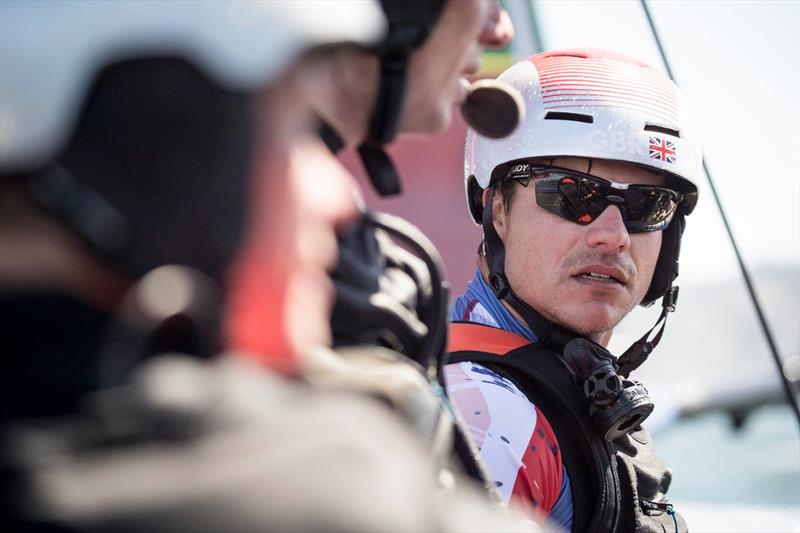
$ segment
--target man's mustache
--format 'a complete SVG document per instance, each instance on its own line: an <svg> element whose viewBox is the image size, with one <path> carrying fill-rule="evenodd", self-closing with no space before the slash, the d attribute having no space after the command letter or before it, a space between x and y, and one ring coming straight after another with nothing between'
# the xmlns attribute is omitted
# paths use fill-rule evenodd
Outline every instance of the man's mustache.
<svg viewBox="0 0 800 533"><path fill-rule="evenodd" d="M568 271L572 272L580 269L588 265L599 264L609 268L614 268L623 272L628 283L636 277L637 273L636 265L629 256L618 253L605 253L589 252L587 253L580 253L565 259L563 263L563 268Z"/></svg>

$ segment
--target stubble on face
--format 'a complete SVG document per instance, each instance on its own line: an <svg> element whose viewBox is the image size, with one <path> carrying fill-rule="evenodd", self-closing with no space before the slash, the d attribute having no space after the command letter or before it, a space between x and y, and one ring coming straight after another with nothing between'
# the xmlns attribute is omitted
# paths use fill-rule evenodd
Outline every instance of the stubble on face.
<svg viewBox="0 0 800 533"><path fill-rule="evenodd" d="M577 251L562 260L555 271L559 277L554 283L555 290L544 300L543 313L548 319L564 325L575 332L599 342L610 338L610 333L624 317L632 311L643 297L651 276L647 276L646 280L642 279L635 262L630 255L618 253L604 253L589 251ZM599 265L623 272L627 281L622 294L582 287L576 289L573 273L583 270L589 265ZM568 300L560 303L561 299Z"/></svg>

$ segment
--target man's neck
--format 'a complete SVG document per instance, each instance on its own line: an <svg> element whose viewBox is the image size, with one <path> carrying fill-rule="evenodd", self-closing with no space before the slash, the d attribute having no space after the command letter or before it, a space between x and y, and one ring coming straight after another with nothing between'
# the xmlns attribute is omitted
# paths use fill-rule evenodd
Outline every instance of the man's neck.
<svg viewBox="0 0 800 533"><path fill-rule="evenodd" d="M317 103L316 111L342 138L347 146L359 145L367 136L373 105L365 105L375 101L377 91L379 63L375 55L352 49L339 51L327 64L328 74L333 83L320 83L311 88L313 95L313 101Z"/></svg>

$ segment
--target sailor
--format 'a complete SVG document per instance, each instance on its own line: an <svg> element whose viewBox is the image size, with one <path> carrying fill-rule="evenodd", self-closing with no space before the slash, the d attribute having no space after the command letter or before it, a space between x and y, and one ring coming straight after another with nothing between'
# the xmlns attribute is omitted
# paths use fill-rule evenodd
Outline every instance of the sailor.
<svg viewBox="0 0 800 533"><path fill-rule="evenodd" d="M332 321L332 334L338 357L333 359L313 350L303 362L302 375L317 385L361 391L384 399L406 417L430 453L431 462L446 475L450 467L470 474L492 491L465 433L452 425L452 416L435 375L444 355L448 300L437 251L422 233L403 220L365 210L353 224L339 226L339 261L333 277L337 292ZM327 64L335 83L313 87L315 110L323 122L322 137L334 152L345 146L356 146L374 187L381 195L400 193L400 179L383 148L401 134L437 134L451 125L453 109L467 97L462 77L478 71L482 49L506 46L514 34L510 19L497 0L416 0L409 2L386 0L380 2L390 27L378 47L335 50ZM427 256L424 262L407 251L409 246ZM359 186L353 181L352 193L361 203ZM407 245L401 249L388 233ZM454 447L458 456L453 464Z"/></svg>
<svg viewBox="0 0 800 533"><path fill-rule="evenodd" d="M446 384L450 396L465 419L502 498L525 502L543 516L571 531L684 531L685 523L666 498L672 472L653 453L652 442L641 424L653 408L644 386L629 377L659 342L667 315L676 305L679 245L686 218L696 206L701 151L680 90L660 72L632 58L606 50L576 49L540 53L511 67L498 78L521 91L528 113L516 131L506 139L492 140L468 131L465 152L465 187L470 216L483 230L476 275L452 307ZM655 326L617 359L605 349L617 324L637 305L649 306L661 298L662 312Z"/></svg>
<svg viewBox="0 0 800 533"><path fill-rule="evenodd" d="M348 197L341 176L292 166L296 151L318 162L331 158L316 139L306 87L326 81L320 55L306 52L340 46L372 46L382 37L386 21L372 2L164 2L7 2L0 2L0 252L2 256L0 309L3 331L0 437L0 521L6 530L251 531L376 531L512 529L518 526L490 512L482 498L466 489L442 493L417 438L380 404L357 396L323 391L280 377L246 358L223 353L221 308L233 303L227 282L232 265L249 261L268 266L250 285L265 316L274 318L273 345L288 360L308 346L326 343L332 288L325 274L336 258L335 226L355 217L353 199L332 210L310 194L319 187L335 197ZM312 318L318 330L302 328Z"/></svg>
<svg viewBox="0 0 800 533"><path fill-rule="evenodd" d="M388 35L374 49L340 50L328 65L338 73L337 82L316 97L316 110L322 121L322 137L334 153L346 146L357 147L370 181L379 194L385 196L401 193L401 180L383 148L399 136L410 134L427 135L441 133L451 125L453 109L466 98L463 76L477 72L483 49L506 46L514 36L510 17L497 0L415 0L411 1L383 0L380 4L389 23ZM374 241L373 230L363 219L340 234L340 262L333 276L337 289L337 299L333 317L334 341L340 345L363 343L385 345L427 366L420 354L430 329L420 322L423 315L437 315L436 302L429 306L430 276L405 259L405 253L392 253L390 260L380 246L363 244ZM354 194L360 198L361 191L354 184ZM391 244L385 239L381 241L384 249Z"/></svg>
<svg viewBox="0 0 800 533"><path fill-rule="evenodd" d="M381 0L381 5L389 23L387 35L380 44L372 49L341 51L336 62L330 65L339 72L339 83L317 99L317 112L326 124L322 136L335 152L343 146L357 147L371 181L381 196L400 193L401 184L390 161L383 152L383 147L404 134L434 134L444 132L450 125L455 104L461 103L467 95L461 77L478 72L482 50L505 47L513 37L513 24L498 0Z"/></svg>

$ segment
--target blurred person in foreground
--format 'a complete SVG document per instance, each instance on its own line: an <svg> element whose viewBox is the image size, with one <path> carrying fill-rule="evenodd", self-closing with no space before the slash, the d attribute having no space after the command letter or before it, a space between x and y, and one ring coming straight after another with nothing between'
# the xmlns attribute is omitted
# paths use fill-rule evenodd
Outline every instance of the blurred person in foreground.
<svg viewBox="0 0 800 533"><path fill-rule="evenodd" d="M465 152L465 187L470 215L484 229L475 277L453 305L445 380L450 395L479 441L480 452L504 500L522 502L560 526L573 531L686 531L686 524L666 498L672 471L654 454L651 439L640 424L654 408L644 387L629 377L660 341L667 316L676 306L679 246L686 218L696 206L700 148L680 90L665 75L632 58L604 50L580 49L540 53L511 67L498 78L520 90L529 113L516 131L506 139L492 140L468 131ZM615 327L637 305L649 306L661 298L662 312L655 326L618 358L605 350Z"/></svg>
<svg viewBox="0 0 800 533"><path fill-rule="evenodd" d="M491 495L494 491L465 430L454 420L438 381L445 344L448 297L438 254L430 242L408 222L365 209L358 186L353 179L349 198L330 194L324 184L303 183L310 196L334 209L349 202L358 204L359 217L337 224L339 261L333 276L336 292L332 318L307 311L303 314L304 339L317 338L317 344L290 351L276 345L273 331L280 319L264 313L262 297L254 296L252 280L258 280L267 266L251 261L243 261L234 280L234 291L228 326L229 343L282 372L301 376L317 386L359 391L386 401L409 422L429 452L430 462L446 478L454 471L463 471L479 481ZM419 0L409 1L385 0L380 3L389 25L386 37L375 47L339 48L327 55L323 68L328 69L332 83L310 86L314 109L323 122L322 137L334 152L346 145L357 146L373 184L382 195L400 193L400 180L382 147L400 134L437 134L450 126L453 108L467 98L462 76L477 72L482 49L506 46L514 33L511 22L497 0ZM299 291L291 297L299 308L310 308L321 292L303 294ZM292 160L297 167L313 168L315 159L298 150ZM296 243L310 255L318 254L309 238ZM334 342L336 353L314 348ZM298 358L286 359L288 353L298 353Z"/></svg>
<svg viewBox="0 0 800 533"><path fill-rule="evenodd" d="M379 404L346 394L325 392L281 378L243 358L221 353L220 312L228 299L228 271L256 262L264 267L248 291L265 297L262 306L278 318L271 338L290 357L325 338L324 327L304 336L304 318L326 324L330 286L325 273L336 260L334 229L357 214L344 174L313 139L306 88L325 81L320 55L302 56L313 48L372 43L381 35L384 20L373 3L241 2L178 3L4 2L0 6L0 217L3 349L0 467L0 521L10 529L89 530L335 530L339 531L513 529L519 526L490 511L484 499L464 487L443 491L417 439ZM321 190L341 200L331 207L312 194ZM312 169L294 166L291 160L299 151ZM314 295L310 303L297 295Z"/></svg>
<svg viewBox="0 0 800 533"><path fill-rule="evenodd" d="M437 134L449 127L454 107L466 97L462 76L478 71L482 49L506 46L513 35L513 28L507 14L496 0L382 0L380 4L388 22L387 35L374 47L339 47L329 52L319 66L327 71L331 82L308 87L315 112L322 120L321 136L331 150L336 152L345 146L358 146L372 182L382 195L400 193L400 180L382 148L399 134ZM274 343L274 336L264 334L265 325L255 310L250 314L246 295L242 295L241 309L235 308L229 321L229 338L233 345L254 348L253 352L261 354L271 366L290 373L297 371L297 361L270 358L269 353L287 353ZM374 333L363 320L370 320L361 310L345 306L348 295L337 293L337 314L341 319L334 318L333 339L329 327L314 327L321 344L346 342L365 328ZM352 179L347 197L327 197L328 191L324 189L308 192L326 200L331 209L355 203L358 210L365 211L360 188ZM347 255L354 239L346 240L347 233L357 233L361 220L350 220L337 225L340 246ZM425 335L418 331L407 335L396 331L398 338L394 346L405 352L413 351ZM338 290L345 286L360 294L358 280L347 280L348 273L340 268L334 275ZM293 157L295 166L313 166L314 159L307 160L299 150ZM377 265L365 264L351 266L369 268ZM373 276L377 271L363 272L367 277ZM396 295L383 295L390 299Z"/></svg>
<svg viewBox="0 0 800 533"><path fill-rule="evenodd" d="M466 433L453 426L451 412L437 382L444 349L448 296L438 253L425 236L404 220L368 210L362 203L360 187L353 181L352 190L362 213L352 224L338 228L339 259L333 278L337 290L329 333L337 349L335 358L314 351L302 361L302 374L314 383L356 389L381 397L407 417L436 462L467 471L493 493ZM341 48L333 52L326 64L334 83L314 87L314 108L324 124L320 134L333 153L345 146L357 147L373 186L382 196L401 192L400 180L383 147L404 134L432 135L444 131L451 123L453 109L466 99L463 76L478 71L482 49L506 46L513 35L513 26L497 0L445 0L404 2L385 0L380 2L389 25L386 37L375 48ZM241 320L233 338L240 340L258 338L243 329ZM257 332L260 324L253 320L249 332ZM282 367L281 361L269 361L273 366Z"/></svg>

